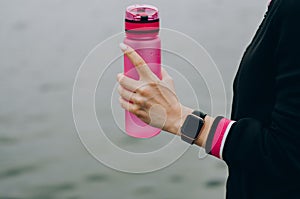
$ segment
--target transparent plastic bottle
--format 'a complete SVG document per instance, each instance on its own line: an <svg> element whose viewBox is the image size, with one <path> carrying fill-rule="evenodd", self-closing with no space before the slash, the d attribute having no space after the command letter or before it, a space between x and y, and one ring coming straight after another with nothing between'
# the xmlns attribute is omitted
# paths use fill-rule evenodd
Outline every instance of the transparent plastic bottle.
<svg viewBox="0 0 300 199"><path fill-rule="evenodd" d="M154 73L161 79L161 41L159 37L159 21L158 10L156 7L149 5L134 5L127 7L126 11L125 20L125 26L126 36L124 39L123 43L127 44L137 51L137 52L145 61ZM127 134L133 137L140 138L149 138L159 134L161 130L157 128L152 127L146 124L133 114L125 110L125 129ZM124 55L124 74L129 77L138 80L139 76L134 66L128 58Z"/></svg>

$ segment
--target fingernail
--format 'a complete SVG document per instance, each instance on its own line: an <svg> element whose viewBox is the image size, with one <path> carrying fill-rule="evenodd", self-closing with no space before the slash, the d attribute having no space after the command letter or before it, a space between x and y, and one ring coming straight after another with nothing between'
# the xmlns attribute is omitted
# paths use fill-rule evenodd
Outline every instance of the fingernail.
<svg viewBox="0 0 300 199"><path fill-rule="evenodd" d="M123 44L125 43L120 43L119 45L121 49L121 50L126 51L127 49L127 45Z"/></svg>

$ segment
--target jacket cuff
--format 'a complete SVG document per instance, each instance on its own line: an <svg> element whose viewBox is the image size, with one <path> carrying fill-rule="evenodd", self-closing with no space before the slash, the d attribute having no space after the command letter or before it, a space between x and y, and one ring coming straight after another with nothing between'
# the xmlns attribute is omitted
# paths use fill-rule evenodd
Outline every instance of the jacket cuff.
<svg viewBox="0 0 300 199"><path fill-rule="evenodd" d="M232 125L235 121L230 120L221 116L217 116L219 117L216 117L212 125L209 133L208 136L205 147L206 153L210 154L220 159L223 159L223 151L227 136L229 132Z"/></svg>

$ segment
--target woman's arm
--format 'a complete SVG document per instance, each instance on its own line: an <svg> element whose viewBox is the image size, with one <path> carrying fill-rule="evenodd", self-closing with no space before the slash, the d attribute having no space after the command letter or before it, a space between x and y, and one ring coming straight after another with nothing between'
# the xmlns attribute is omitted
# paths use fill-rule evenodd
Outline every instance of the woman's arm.
<svg viewBox="0 0 300 199"><path fill-rule="evenodd" d="M277 93L275 106L271 116L272 121L270 126L265 126L259 121L254 118L244 118L235 122L225 118L213 118L208 115L205 119L205 125L199 137L196 142L197 145L204 146L209 153L219 158L223 158L226 163L231 167L240 168L244 170L255 171L262 168L274 176L282 176L283 171L287 176L300 176L300 82L300 29L299 25L300 17L298 1L293 1L295 5L282 9L287 12L280 21L278 28L279 40L275 55L274 56L277 60L276 93ZM174 91L172 80L164 70L163 75L163 79L159 80L151 71L139 55L128 46L122 49L135 65L139 73L140 77L139 81L133 80L120 74L117 79L120 83L119 92L121 96L120 100L122 107L135 114L144 121L152 126L159 127L174 134L180 134L180 127L186 117L193 110L180 104ZM158 104L157 109L149 109L153 106Z"/></svg>
<svg viewBox="0 0 300 199"><path fill-rule="evenodd" d="M283 1L281 7L282 12L276 20L277 28L278 32L273 33L278 35L278 42L274 56L274 66L277 70L275 79L276 81L276 95L275 104L271 116L271 122L270 126L265 126L254 118L244 118L234 123L231 128L227 137L223 155L226 162L229 166L253 170L263 167L275 176L281 176L286 175L290 177L299 177L300 173L300 29L299 25L300 17L300 5L299 1Z"/></svg>

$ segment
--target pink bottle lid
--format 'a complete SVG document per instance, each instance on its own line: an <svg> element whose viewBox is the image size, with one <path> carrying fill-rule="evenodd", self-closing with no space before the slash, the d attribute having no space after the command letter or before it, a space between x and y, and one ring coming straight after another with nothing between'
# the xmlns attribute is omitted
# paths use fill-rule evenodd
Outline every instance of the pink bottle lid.
<svg viewBox="0 0 300 199"><path fill-rule="evenodd" d="M149 5L140 4L136 4L134 5L128 6L126 10L125 21L125 31L128 32L133 33L137 32L150 33L158 32L159 30L159 19L158 10L156 7Z"/></svg>

